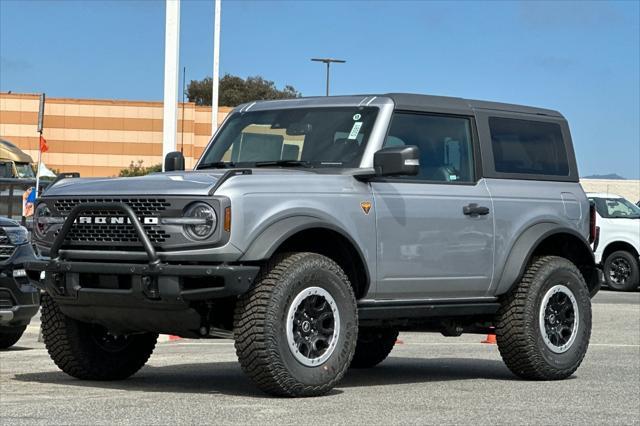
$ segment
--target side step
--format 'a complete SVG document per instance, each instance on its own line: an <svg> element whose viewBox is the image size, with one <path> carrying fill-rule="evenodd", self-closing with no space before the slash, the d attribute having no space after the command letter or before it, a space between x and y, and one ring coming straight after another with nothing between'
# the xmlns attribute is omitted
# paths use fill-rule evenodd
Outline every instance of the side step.
<svg viewBox="0 0 640 426"><path fill-rule="evenodd" d="M430 318L441 318L465 316L475 316L492 315L496 313L500 307L499 302L478 302L456 303L416 303L370 302L361 302L358 306L358 314L360 320L388 320Z"/></svg>

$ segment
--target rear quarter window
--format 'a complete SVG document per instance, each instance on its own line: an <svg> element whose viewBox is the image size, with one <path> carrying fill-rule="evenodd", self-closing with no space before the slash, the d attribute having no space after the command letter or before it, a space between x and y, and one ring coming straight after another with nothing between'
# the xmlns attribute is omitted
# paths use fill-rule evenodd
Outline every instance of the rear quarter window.
<svg viewBox="0 0 640 426"><path fill-rule="evenodd" d="M560 125L556 123L496 117L489 117L489 124L495 171L501 173L558 176L569 176L569 168L567 152Z"/></svg>

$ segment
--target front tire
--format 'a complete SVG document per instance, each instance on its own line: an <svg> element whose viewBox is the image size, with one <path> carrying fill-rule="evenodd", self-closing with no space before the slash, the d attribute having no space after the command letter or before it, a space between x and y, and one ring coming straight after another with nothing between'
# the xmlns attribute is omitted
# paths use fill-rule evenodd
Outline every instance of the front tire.
<svg viewBox="0 0 640 426"><path fill-rule="evenodd" d="M356 350L351 364L351 368L370 368L376 366L387 358L394 346L398 337L399 333L397 329L389 328L368 327L359 329Z"/></svg>
<svg viewBox="0 0 640 426"><path fill-rule="evenodd" d="M12 346L19 341L25 330L27 326L23 326L19 327L0 327L0 349L6 349Z"/></svg>
<svg viewBox="0 0 640 426"><path fill-rule="evenodd" d="M118 336L110 334L103 327L78 321L64 315L58 306L50 296L44 295L42 299L42 311L41 315L42 333L45 345L50 356L56 365L64 372L79 379L90 380L118 380L127 378L137 372L147 361L154 350L158 335L153 333L146 333Z"/></svg>
<svg viewBox="0 0 640 426"><path fill-rule="evenodd" d="M263 392L279 396L302 397L323 395L332 389L343 376L354 354L358 331L356 302L350 282L340 267L329 258L315 253L296 253L279 256L267 265L250 291L242 296L237 303L234 318L235 347L242 368Z"/></svg>
<svg viewBox="0 0 640 426"><path fill-rule="evenodd" d="M504 362L513 373L525 379L540 380L557 380L566 378L572 375L580 365L586 353L591 333L591 304L588 289L584 279L575 265L566 259L554 256L545 256L534 259L527 269L522 279L510 293L505 296L498 314L496 329L497 344Z"/></svg>
<svg viewBox="0 0 640 426"><path fill-rule="evenodd" d="M638 259L629 252L624 250L620 250L610 254L606 259L604 263L603 271L607 285L611 289L619 291L633 291L638 287L640 279L640 275Z"/></svg>

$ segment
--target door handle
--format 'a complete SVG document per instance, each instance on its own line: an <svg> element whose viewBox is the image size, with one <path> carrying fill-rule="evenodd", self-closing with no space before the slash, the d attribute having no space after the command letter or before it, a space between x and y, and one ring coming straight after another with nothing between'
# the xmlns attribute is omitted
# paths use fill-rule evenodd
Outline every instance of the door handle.
<svg viewBox="0 0 640 426"><path fill-rule="evenodd" d="M463 214L466 215L474 217L482 215L487 215L490 211L488 207L480 206L479 207L477 203L472 203L468 205L463 207Z"/></svg>

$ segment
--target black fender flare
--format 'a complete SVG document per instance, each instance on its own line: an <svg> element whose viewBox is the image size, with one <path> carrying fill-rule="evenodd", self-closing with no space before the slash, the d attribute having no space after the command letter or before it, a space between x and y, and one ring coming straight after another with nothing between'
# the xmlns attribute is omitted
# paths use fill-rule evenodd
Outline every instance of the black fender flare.
<svg viewBox="0 0 640 426"><path fill-rule="evenodd" d="M297 215L284 218L277 221L266 227L251 243L243 255L239 260L242 262L261 261L269 259L276 251L287 239L296 234L307 229L322 228L336 232L346 239L355 249L364 267L366 275L366 282L370 286L371 280L368 264L364 255L361 249L354 239L344 229L322 219L314 216Z"/></svg>
<svg viewBox="0 0 640 426"><path fill-rule="evenodd" d="M542 222L531 226L524 231L518 238L512 247L505 263L505 266L497 283L494 294L497 296L507 293L521 278L524 274L527 266L533 254L540 244L549 237L558 234L568 234L578 239L583 244L586 251L588 251L591 262L588 266L595 269L595 262L591 248L589 244L583 236L574 229L566 227L560 226L556 223L550 222ZM585 277L590 289L594 287L594 283L590 283L591 277Z"/></svg>

